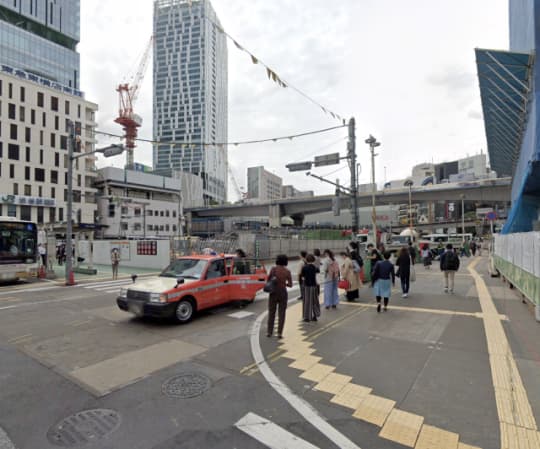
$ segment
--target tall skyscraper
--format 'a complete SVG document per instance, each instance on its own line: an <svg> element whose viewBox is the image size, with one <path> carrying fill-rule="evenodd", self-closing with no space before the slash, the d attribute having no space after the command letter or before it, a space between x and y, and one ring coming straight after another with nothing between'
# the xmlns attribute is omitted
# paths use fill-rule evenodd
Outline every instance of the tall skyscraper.
<svg viewBox="0 0 540 449"><path fill-rule="evenodd" d="M226 38L214 24L220 26L219 20L209 0L154 0L154 102L153 107L154 129L154 139L160 142L154 146L154 168L161 173L174 170L180 170L196 174L203 179L205 202L225 202L227 193L227 146L204 146L203 143L226 142L228 134L227 77L228 64Z"/></svg>
<svg viewBox="0 0 540 449"><path fill-rule="evenodd" d="M76 49L80 36L80 0L0 0L0 63L38 75L72 88L79 89L79 77L80 59Z"/></svg>

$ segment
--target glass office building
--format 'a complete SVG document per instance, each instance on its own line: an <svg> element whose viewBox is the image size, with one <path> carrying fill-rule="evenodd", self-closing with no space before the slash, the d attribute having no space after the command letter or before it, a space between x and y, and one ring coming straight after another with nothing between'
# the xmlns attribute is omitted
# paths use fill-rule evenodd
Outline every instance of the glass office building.
<svg viewBox="0 0 540 449"><path fill-rule="evenodd" d="M79 89L79 74L80 60L76 48L80 38L80 0L0 0L0 64L38 75L74 89Z"/></svg>
<svg viewBox="0 0 540 449"><path fill-rule="evenodd" d="M227 184L227 147L223 145L201 145L205 143L226 142L228 117L227 104L227 48L225 35L219 31L220 22L209 0L154 0L154 102L153 106L154 128L154 140L161 142L154 146L154 168L164 174L173 170L180 170L196 174L202 178L206 203L221 203L226 200Z"/></svg>

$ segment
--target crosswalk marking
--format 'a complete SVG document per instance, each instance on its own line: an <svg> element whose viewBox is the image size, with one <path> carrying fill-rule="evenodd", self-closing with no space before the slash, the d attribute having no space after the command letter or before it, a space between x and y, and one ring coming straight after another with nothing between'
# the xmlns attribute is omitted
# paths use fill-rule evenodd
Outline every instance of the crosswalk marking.
<svg viewBox="0 0 540 449"><path fill-rule="evenodd" d="M129 286L133 284L132 280L128 279L122 279L124 280L107 281L81 285L81 287L85 289L89 289L100 292L107 293L118 293L122 287Z"/></svg>
<svg viewBox="0 0 540 449"><path fill-rule="evenodd" d="M230 317L240 319L246 318L246 317L254 315L254 313L253 312L239 311L241 312L232 313L228 315Z"/></svg>
<svg viewBox="0 0 540 449"><path fill-rule="evenodd" d="M262 417L250 412L234 424L237 428L271 449L318 449L317 447L291 433L270 421Z"/></svg>

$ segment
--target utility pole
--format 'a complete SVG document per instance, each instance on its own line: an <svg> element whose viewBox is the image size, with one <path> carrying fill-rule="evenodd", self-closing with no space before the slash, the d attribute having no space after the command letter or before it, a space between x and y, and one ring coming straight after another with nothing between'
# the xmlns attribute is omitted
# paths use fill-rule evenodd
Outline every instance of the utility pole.
<svg viewBox="0 0 540 449"><path fill-rule="evenodd" d="M72 223L73 184L73 161L75 142L75 125L73 121L69 120L68 125L69 136L68 143L67 193L67 208L66 241L66 262L65 279L66 285L74 285L73 266L73 262L72 255L73 251L72 246L72 236L73 232Z"/></svg>
<svg viewBox="0 0 540 449"><path fill-rule="evenodd" d="M352 218L352 230L353 240L356 240L356 236L358 232L359 225L358 204L358 186L357 173L356 150L355 122L355 118L351 117L348 124L348 135L349 139L348 144L348 154L351 176L351 194L352 198L351 205L353 211Z"/></svg>

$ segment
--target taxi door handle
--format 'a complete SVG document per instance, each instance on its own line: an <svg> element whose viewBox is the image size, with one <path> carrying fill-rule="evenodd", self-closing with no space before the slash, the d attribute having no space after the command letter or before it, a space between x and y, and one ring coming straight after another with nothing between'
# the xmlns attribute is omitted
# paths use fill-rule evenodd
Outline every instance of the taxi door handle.
<svg viewBox="0 0 540 449"><path fill-rule="evenodd" d="M259 282L263 282L266 280L263 278L259 278L258 280Z"/></svg>

